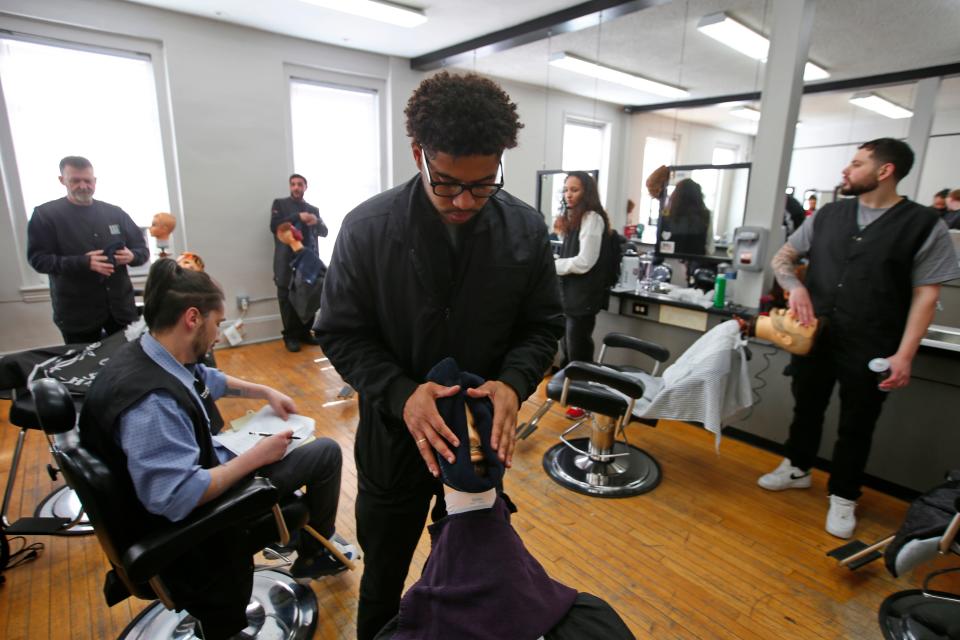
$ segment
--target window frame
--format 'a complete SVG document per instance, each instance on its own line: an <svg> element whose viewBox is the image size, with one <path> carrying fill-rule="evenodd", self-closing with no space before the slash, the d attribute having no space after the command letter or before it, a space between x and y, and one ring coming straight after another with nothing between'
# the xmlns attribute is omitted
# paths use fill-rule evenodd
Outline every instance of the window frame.
<svg viewBox="0 0 960 640"><path fill-rule="evenodd" d="M612 123L608 121L598 119L569 112L565 112L563 122L561 140L561 167L565 170L599 170L599 176L598 189L601 201L606 208L608 183L610 172L610 167ZM568 123L569 125L593 128L601 131L602 139L600 154L600 166L594 167L577 167L569 168L563 166L563 151L566 140L567 128Z"/></svg>
<svg viewBox="0 0 960 640"><path fill-rule="evenodd" d="M183 210L179 174L177 166L169 95L166 82L167 74L162 45L158 42L6 15L8 28L0 32L0 37L56 47L116 56L149 60L152 66L159 121L161 147L171 213L181 221ZM24 302L36 302L50 300L48 277L33 270L26 259L28 215L22 191L11 129L2 86L0 86L0 202L5 208L11 226L19 271L19 293ZM173 231L176 246L187 246L182 223ZM131 274L131 278L137 285L145 281L146 274Z"/></svg>

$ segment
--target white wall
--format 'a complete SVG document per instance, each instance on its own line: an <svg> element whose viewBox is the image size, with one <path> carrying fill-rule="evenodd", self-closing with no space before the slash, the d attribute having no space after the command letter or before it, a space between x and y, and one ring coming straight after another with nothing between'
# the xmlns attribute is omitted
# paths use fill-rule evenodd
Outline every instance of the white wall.
<svg viewBox="0 0 960 640"><path fill-rule="evenodd" d="M172 207L180 222L178 230L185 247L203 256L211 274L220 281L227 295L227 318L235 317L234 298L240 294L269 299L253 303L246 321L248 339L262 339L280 335L280 326L272 280L272 243L268 234L268 208L273 198L286 195L286 178L293 170L290 143L286 64L386 81L385 188L408 179L415 172L405 131L403 110L409 95L424 75L410 70L408 60L330 46L124 2L105 0L5 0L0 15L4 29L102 46L117 34L159 52L167 98L168 152L175 192ZM629 133L627 117L616 106L523 84L504 82L503 86L517 104L525 127L520 133L520 147L508 152L506 166L507 190L530 203L534 199L536 170L560 167L562 126L566 115L594 117L611 125L611 156L607 206L616 225L623 224L626 193L623 167ZM26 246L11 222L24 211L11 212L6 193L0 192L0 325L0 353L60 342L48 299L41 293L23 291L18 261ZM320 205L325 187L322 177L311 176L307 199ZM97 175L101 183L111 180L109 175ZM29 210L40 203L23 203Z"/></svg>

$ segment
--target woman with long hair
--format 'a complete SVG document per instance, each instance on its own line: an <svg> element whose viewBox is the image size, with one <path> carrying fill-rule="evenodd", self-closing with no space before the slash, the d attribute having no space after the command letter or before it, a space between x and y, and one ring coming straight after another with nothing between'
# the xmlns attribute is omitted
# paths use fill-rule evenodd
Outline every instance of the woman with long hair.
<svg viewBox="0 0 960 640"><path fill-rule="evenodd" d="M710 210L706 207L701 186L690 178L679 180L670 196L660 222L661 240L668 240L674 243L673 253L702 256L707 253L711 225ZM664 238L664 232L670 235Z"/></svg>
<svg viewBox="0 0 960 640"><path fill-rule="evenodd" d="M611 232L608 216L601 205L596 181L588 172L574 171L567 174L563 189L563 212L559 219L558 227L562 233L563 241L555 267L561 281L562 301L567 324L563 346L565 362L576 361L592 362L594 358L594 344L592 336L597 314L605 303L607 290L601 253L606 245L603 237ZM581 409L571 407L566 413L569 418L578 418L584 414Z"/></svg>

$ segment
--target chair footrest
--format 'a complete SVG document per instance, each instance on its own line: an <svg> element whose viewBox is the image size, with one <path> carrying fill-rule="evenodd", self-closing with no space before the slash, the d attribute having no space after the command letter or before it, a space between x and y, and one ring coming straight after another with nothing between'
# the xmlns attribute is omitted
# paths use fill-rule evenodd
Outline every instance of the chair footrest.
<svg viewBox="0 0 960 640"><path fill-rule="evenodd" d="M51 517L25 517L17 520L8 527L4 529L4 533L8 535L54 535L62 532L71 521L69 518Z"/></svg>

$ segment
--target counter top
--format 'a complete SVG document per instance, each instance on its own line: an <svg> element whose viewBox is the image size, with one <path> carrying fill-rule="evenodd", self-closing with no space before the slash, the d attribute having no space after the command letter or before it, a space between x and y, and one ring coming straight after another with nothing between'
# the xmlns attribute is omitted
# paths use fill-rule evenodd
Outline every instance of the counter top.
<svg viewBox="0 0 960 640"><path fill-rule="evenodd" d="M926 337L921 340L921 345L937 349L953 351L960 353L960 329L938 325L930 325L927 332Z"/></svg>
<svg viewBox="0 0 960 640"><path fill-rule="evenodd" d="M662 304L724 316L730 318L737 316L755 316L759 310L745 307L728 302L726 307L722 308L708 307L689 302L679 300L664 294L645 291L638 293L631 289L624 290L612 289L610 293L622 299L640 300Z"/></svg>

